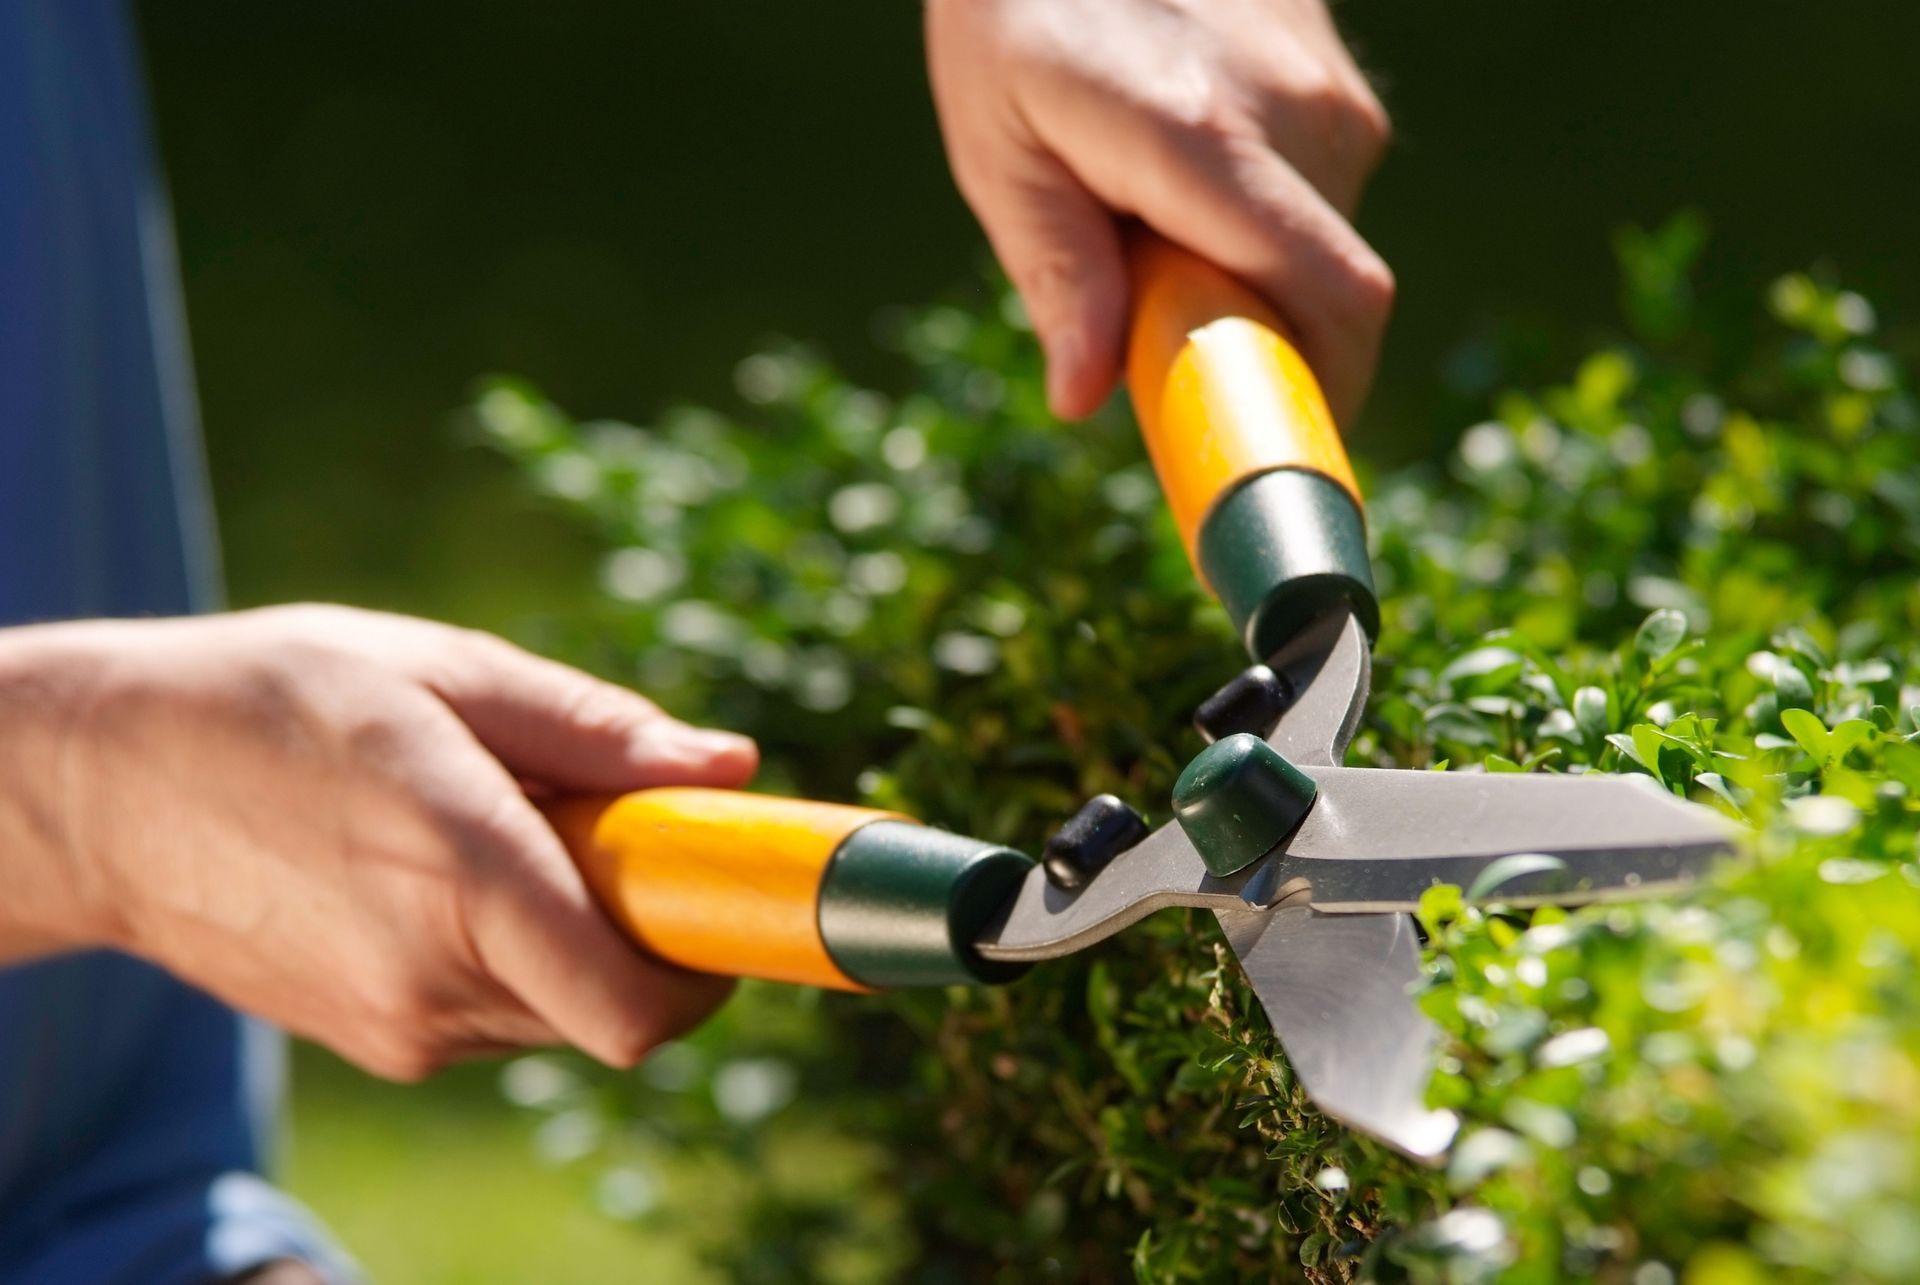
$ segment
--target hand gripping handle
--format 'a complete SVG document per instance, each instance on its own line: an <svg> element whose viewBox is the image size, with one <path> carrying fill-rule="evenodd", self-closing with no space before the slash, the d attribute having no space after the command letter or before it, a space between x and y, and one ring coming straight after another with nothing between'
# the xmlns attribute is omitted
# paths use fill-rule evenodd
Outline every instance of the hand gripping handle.
<svg viewBox="0 0 1920 1285"><path fill-rule="evenodd" d="M1144 437L1195 571L1226 607L1254 659L1264 660L1318 614L1340 601L1350 604L1371 636L1379 630L1359 490L1337 428L1317 382L1271 306L1234 277L1153 234L1142 232L1128 245L1134 304L1127 362L1128 388Z"/></svg>
<svg viewBox="0 0 1920 1285"><path fill-rule="evenodd" d="M567 799L545 809L605 911L650 955L696 971L852 990L1007 980L1022 970L980 959L971 943L1008 900L1033 862L1015 851L919 825L887 812L735 791L695 788L655 788L612 798Z"/></svg>

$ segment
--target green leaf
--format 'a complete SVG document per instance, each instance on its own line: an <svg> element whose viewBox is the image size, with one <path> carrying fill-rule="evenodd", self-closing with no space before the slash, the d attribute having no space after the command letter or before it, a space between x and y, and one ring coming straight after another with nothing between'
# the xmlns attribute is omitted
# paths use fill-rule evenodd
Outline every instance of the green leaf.
<svg viewBox="0 0 1920 1285"><path fill-rule="evenodd" d="M1787 662L1779 665L1774 672L1774 687L1782 710L1792 707L1809 708L1813 701L1813 690L1809 679L1797 665Z"/></svg>
<svg viewBox="0 0 1920 1285"><path fill-rule="evenodd" d="M1634 737L1626 733L1608 733L1605 740L1630 762L1651 769L1651 765L1642 759Z"/></svg>
<svg viewBox="0 0 1920 1285"><path fill-rule="evenodd" d="M1636 650L1651 661L1656 661L1670 654L1684 641L1688 630L1687 617L1680 611L1669 608L1662 608L1650 614L1635 633L1634 644Z"/></svg>
<svg viewBox="0 0 1920 1285"><path fill-rule="evenodd" d="M1531 1156L1531 1149L1524 1139L1509 1131L1498 1128L1481 1128L1456 1143L1449 1159L1447 1175L1450 1186L1457 1191L1468 1190L1479 1185L1495 1172L1526 1161Z"/></svg>
<svg viewBox="0 0 1920 1285"><path fill-rule="evenodd" d="M1795 625L1781 631L1771 641L1775 647L1802 656L1817 669L1824 669L1829 663L1828 656L1824 648L1801 626Z"/></svg>
<svg viewBox="0 0 1920 1285"><path fill-rule="evenodd" d="M1872 738L1876 730L1869 721L1849 718L1830 732L1815 714L1801 708L1788 708L1780 711L1781 722L1799 745L1824 769L1839 766L1851 751Z"/></svg>
<svg viewBox="0 0 1920 1285"><path fill-rule="evenodd" d="M1522 672L1525 661L1522 655L1509 647L1483 646L1464 653L1448 665L1441 673L1441 681L1451 687L1465 687L1476 692L1498 691L1507 685Z"/></svg>
<svg viewBox="0 0 1920 1285"><path fill-rule="evenodd" d="M1609 705L1606 693L1596 686L1582 686L1575 692L1572 711L1577 725L1584 736L1590 741L1604 735L1609 725Z"/></svg>
<svg viewBox="0 0 1920 1285"><path fill-rule="evenodd" d="M1655 777L1663 783L1670 783L1662 772L1660 758L1662 750L1667 742L1661 730L1653 724L1643 723L1634 726L1630 732L1636 760L1649 769Z"/></svg>
<svg viewBox="0 0 1920 1285"><path fill-rule="evenodd" d="M1465 903L1461 889L1453 885L1437 885L1426 890L1421 896L1417 913L1422 924L1430 934L1436 934L1463 912Z"/></svg>
<svg viewBox="0 0 1920 1285"><path fill-rule="evenodd" d="M1783 708L1780 712L1780 718L1783 726L1799 745L1818 763L1824 763L1828 759L1830 736L1828 730L1818 717L1809 711L1801 708Z"/></svg>
<svg viewBox="0 0 1920 1285"><path fill-rule="evenodd" d="M1832 730L1829 746L1830 761L1836 765L1844 762L1850 752L1873 738L1877 730L1870 721L1855 718L1844 721Z"/></svg>
<svg viewBox="0 0 1920 1285"><path fill-rule="evenodd" d="M1728 805L1738 815L1744 817L1745 811L1741 803L1734 793L1731 784L1718 772L1703 772L1695 775L1694 781L1710 791Z"/></svg>

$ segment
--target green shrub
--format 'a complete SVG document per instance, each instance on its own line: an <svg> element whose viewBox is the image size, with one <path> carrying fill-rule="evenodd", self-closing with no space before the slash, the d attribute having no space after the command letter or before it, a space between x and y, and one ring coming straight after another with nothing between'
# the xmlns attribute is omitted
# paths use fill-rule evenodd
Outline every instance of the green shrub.
<svg viewBox="0 0 1920 1285"><path fill-rule="evenodd" d="M1561 387L1508 395L1437 464L1370 482L1370 524L1385 615L1373 701L1351 763L1460 770L1636 772L1754 823L1749 851L1684 900L1530 914L1463 909L1457 890L1436 890L1421 912L1432 943L1424 1003L1450 1038L1431 1096L1465 1120L1449 1162L1425 1168L1327 1122L1306 1103L1207 915L1175 911L1003 989L857 998L751 985L712 1027L627 1077L545 1057L509 1069L509 1094L546 1112L541 1144L553 1158L594 1157L609 1212L682 1225L721 1275L741 1280L1307 1280L1744 1282L1920 1278L1920 866L1916 866L1920 433L1902 365L1876 346L1867 303L1802 275L1772 287L1773 333L1743 346L1708 343L1688 306L1697 225L1683 221L1620 241L1636 340L1592 354ZM1200 744L1185 722L1194 704L1242 663L1222 614L1196 591L1123 408L1077 428L1048 422L1031 338L1005 305L992 313L936 308L898 327L909 371L897 396L856 387L802 348L766 351L739 367L745 415L675 409L650 428L575 422L522 384L493 382L475 406L485 435L606 544L599 596L538 641L646 689L678 712L759 736L772 788L901 808L935 823L1034 850L1082 797L1113 790L1161 821L1172 778Z"/></svg>

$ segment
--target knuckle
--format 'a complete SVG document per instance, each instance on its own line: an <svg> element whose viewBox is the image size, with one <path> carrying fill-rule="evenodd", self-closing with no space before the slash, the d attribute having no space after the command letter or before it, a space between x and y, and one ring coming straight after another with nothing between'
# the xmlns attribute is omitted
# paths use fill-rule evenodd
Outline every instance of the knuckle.
<svg viewBox="0 0 1920 1285"><path fill-rule="evenodd" d="M453 1060L453 1050L443 1042L431 1039L421 1030L389 1028L377 1021L361 1021L350 1039L334 1045L342 1056L369 1073L386 1080L402 1083L417 1083L428 1078Z"/></svg>
<svg viewBox="0 0 1920 1285"><path fill-rule="evenodd" d="M599 1053L603 1060L620 1069L631 1069L644 1060L665 1039L655 1024L636 1016L611 1025L604 1035Z"/></svg>
<svg viewBox="0 0 1920 1285"><path fill-rule="evenodd" d="M340 734L349 760L389 771L410 759L414 738L410 725L397 710L387 706L369 703L352 706L340 712Z"/></svg>
<svg viewBox="0 0 1920 1285"><path fill-rule="evenodd" d="M1391 143L1392 126L1384 107L1362 82L1354 89L1342 90L1337 93L1338 102L1328 108L1328 135L1331 146L1353 163L1353 167L1364 177L1376 169Z"/></svg>
<svg viewBox="0 0 1920 1285"><path fill-rule="evenodd" d="M1394 304L1397 286L1393 273L1383 259L1369 248L1364 248L1349 261L1348 270L1351 280L1351 292L1359 318L1373 329L1383 328Z"/></svg>
<svg viewBox="0 0 1920 1285"><path fill-rule="evenodd" d="M1079 256L1066 247L1048 247L1024 256L1013 274L1021 294L1034 318L1035 324L1043 328L1061 321L1067 313L1086 278L1085 265Z"/></svg>
<svg viewBox="0 0 1920 1285"><path fill-rule="evenodd" d="M432 1027L435 1020L435 1009L422 991L403 988L389 988L371 998L371 1020L374 1027L394 1042L412 1042Z"/></svg>
<svg viewBox="0 0 1920 1285"><path fill-rule="evenodd" d="M501 661L523 654L517 647L500 636L482 629L453 625L441 625L436 623L434 627L444 630L446 639L454 646L481 660Z"/></svg>
<svg viewBox="0 0 1920 1285"><path fill-rule="evenodd" d="M1375 168L1392 139L1391 121L1380 101L1358 72L1351 75L1319 74L1307 83L1290 85L1285 93L1285 108L1303 124L1302 134L1318 139L1327 152L1365 173Z"/></svg>
<svg viewBox="0 0 1920 1285"><path fill-rule="evenodd" d="M448 1059L442 1054L422 1043L415 1041L396 1041L382 1045L362 1059L363 1068L384 1079L405 1084L417 1084L427 1079L444 1066Z"/></svg>
<svg viewBox="0 0 1920 1285"><path fill-rule="evenodd" d="M283 632L291 645L301 642L319 643L344 631L362 627L375 614L342 604L308 601L260 608L249 614Z"/></svg>
<svg viewBox="0 0 1920 1285"><path fill-rule="evenodd" d="M1184 150L1206 150L1217 149L1245 135L1249 128L1247 114L1233 95L1209 77L1187 86L1181 92L1168 94L1158 106L1158 112L1167 128L1169 140L1177 148Z"/></svg>
<svg viewBox="0 0 1920 1285"><path fill-rule="evenodd" d="M1349 98L1349 109L1347 119L1357 147L1370 153L1376 158L1384 153L1393 140L1393 128L1390 116L1370 86L1361 80Z"/></svg>
<svg viewBox="0 0 1920 1285"><path fill-rule="evenodd" d="M545 889L539 857L538 815L517 791L500 793L464 815L440 818L446 849L456 854L469 881L461 893L470 903L464 913L471 917L481 899L507 897L524 898Z"/></svg>
<svg viewBox="0 0 1920 1285"><path fill-rule="evenodd" d="M485 631L468 627L435 624L431 627L437 632L437 645L429 662L431 674L445 685L462 688L485 685L490 676L503 667L513 665L520 652L503 639Z"/></svg>
<svg viewBox="0 0 1920 1285"><path fill-rule="evenodd" d="M562 712L569 725L582 734L596 738L619 739L631 734L639 720L633 694L596 679L580 677L562 699Z"/></svg>
<svg viewBox="0 0 1920 1285"><path fill-rule="evenodd" d="M365 969L360 984L361 1000L369 1015L371 1027L394 1043L417 1043L438 1025L443 1007L434 986L419 966L407 959L394 959Z"/></svg>

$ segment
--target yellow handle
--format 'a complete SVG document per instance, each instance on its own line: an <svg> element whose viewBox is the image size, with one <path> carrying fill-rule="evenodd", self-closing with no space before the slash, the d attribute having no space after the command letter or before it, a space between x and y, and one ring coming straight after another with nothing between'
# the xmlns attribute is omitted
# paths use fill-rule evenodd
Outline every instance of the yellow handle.
<svg viewBox="0 0 1920 1285"><path fill-rule="evenodd" d="M1198 570L1199 533L1217 500L1248 476L1282 468L1307 469L1332 479L1359 505L1359 490L1337 428L1313 373L1286 335L1283 322L1261 297L1224 271L1148 232L1135 237L1129 247L1134 306L1127 364L1128 385L1136 415L1183 541Z"/></svg>
<svg viewBox="0 0 1920 1285"><path fill-rule="evenodd" d="M828 953L817 910L827 864L848 835L873 821L900 818L870 809L715 789L658 787L610 799L570 799L548 805L546 811L605 910L651 955L691 970L852 990L867 989L846 975Z"/></svg>

